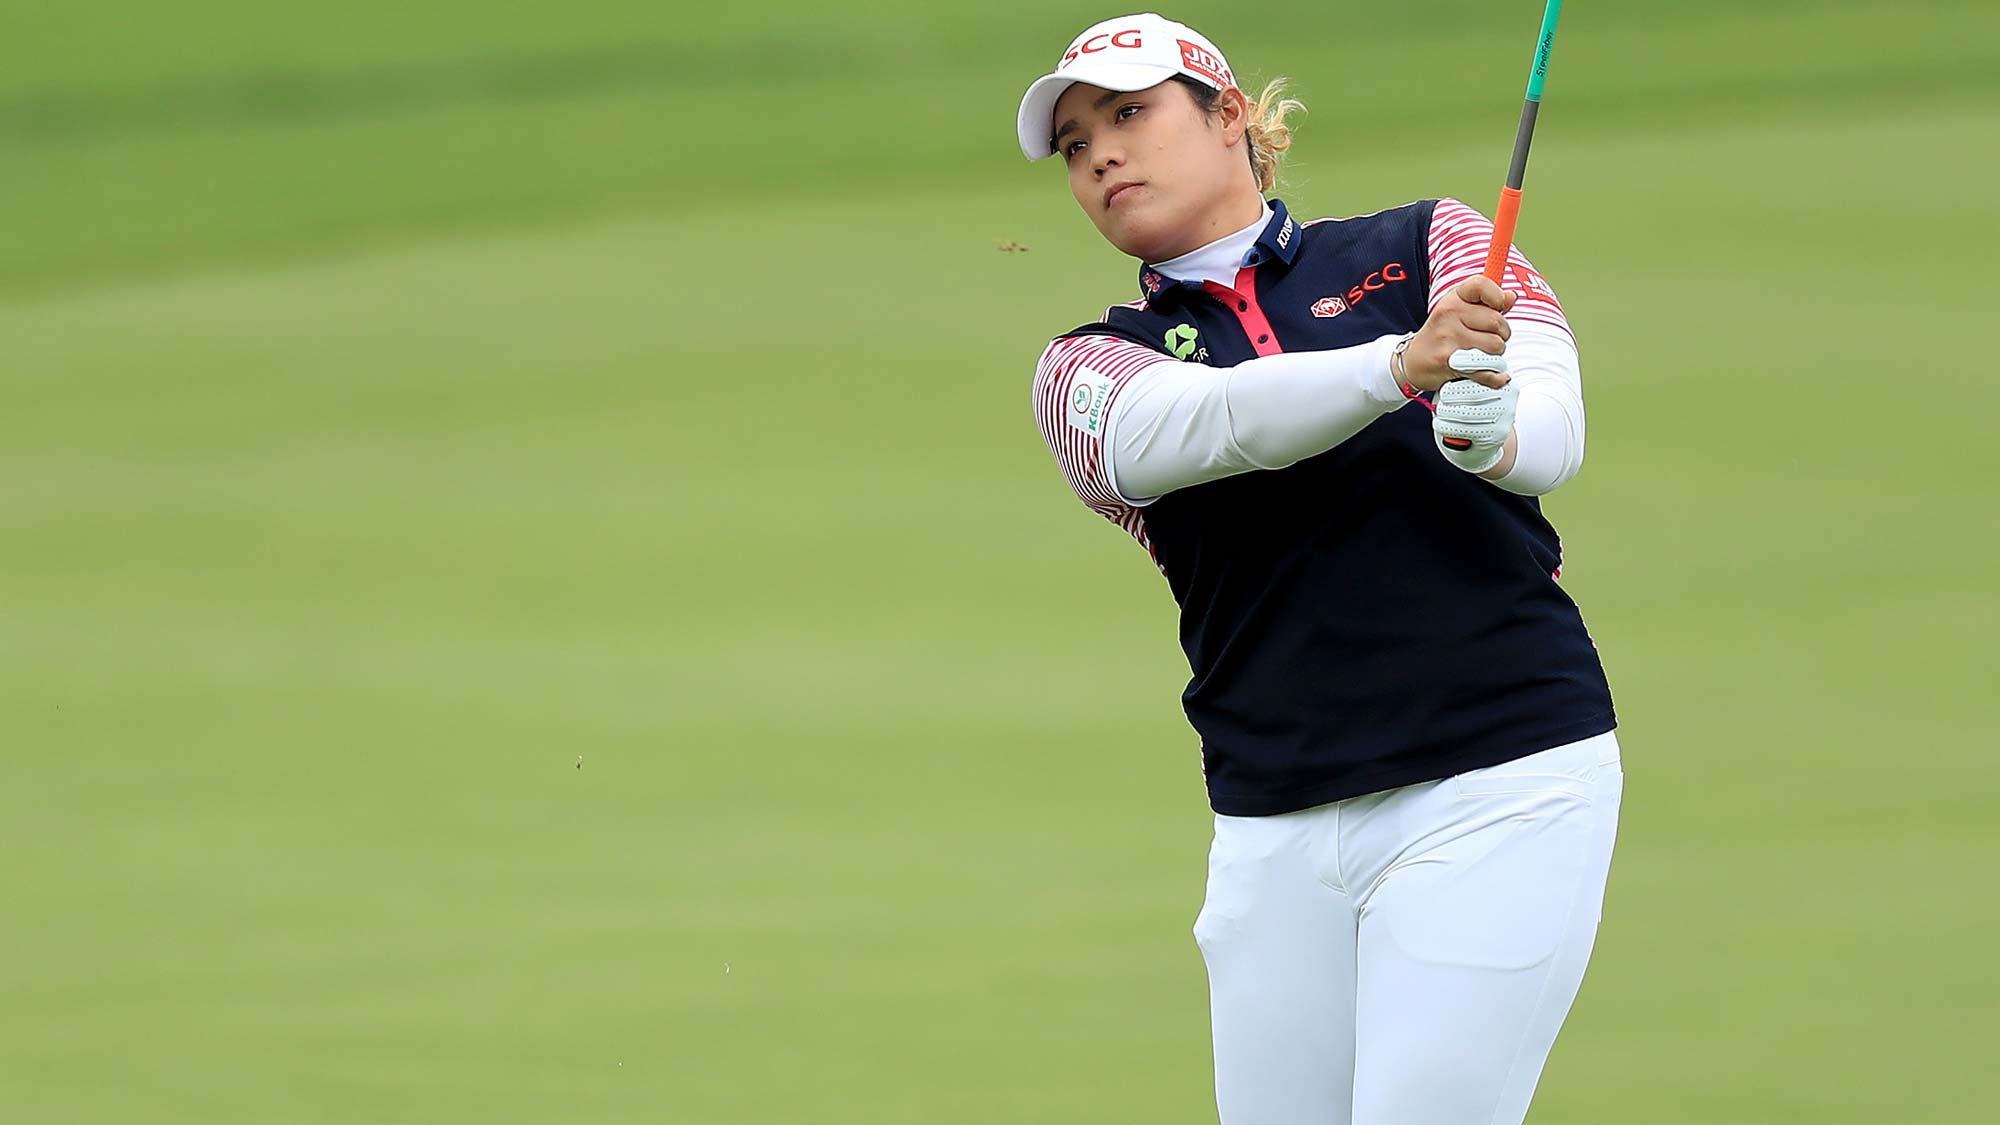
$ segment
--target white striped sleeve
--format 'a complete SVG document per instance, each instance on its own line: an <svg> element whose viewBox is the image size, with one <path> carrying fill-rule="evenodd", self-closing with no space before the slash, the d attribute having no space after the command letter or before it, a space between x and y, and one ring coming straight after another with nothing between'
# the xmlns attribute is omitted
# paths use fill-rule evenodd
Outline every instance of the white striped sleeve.
<svg viewBox="0 0 2000 1125"><path fill-rule="evenodd" d="M1492 482L1504 490L1525 495L1544 495L1577 475L1584 457L1585 417L1577 344L1556 293L1516 247L1511 247L1502 287L1521 295L1506 317L1514 331L1507 347L1511 375L1520 394L1514 428L1518 455L1512 470ZM1439 200L1429 234L1431 285L1429 301L1432 308L1457 285L1482 273L1494 226L1485 216L1455 199Z"/></svg>
<svg viewBox="0 0 2000 1125"><path fill-rule="evenodd" d="M1429 307L1433 308L1457 285L1482 273L1493 234L1493 224L1486 216L1456 199L1444 198L1437 203L1428 235L1428 255L1430 271ZM1519 300L1507 316L1511 322L1527 321L1552 328L1575 340L1555 291L1516 246L1511 246L1501 288L1521 294Z"/></svg>
<svg viewBox="0 0 2000 1125"><path fill-rule="evenodd" d="M1127 531L1151 552L1140 509L1119 499L1107 473L1105 433L1112 403L1139 372L1155 364L1176 362L1161 353L1129 341L1107 336L1078 336L1055 339L1041 355L1033 381L1033 406L1037 426L1068 483L1085 505Z"/></svg>

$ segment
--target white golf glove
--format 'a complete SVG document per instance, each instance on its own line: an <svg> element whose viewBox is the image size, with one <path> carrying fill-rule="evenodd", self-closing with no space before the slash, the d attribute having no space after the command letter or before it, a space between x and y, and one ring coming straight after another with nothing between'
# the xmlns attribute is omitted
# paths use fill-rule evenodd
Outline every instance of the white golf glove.
<svg viewBox="0 0 2000 1125"><path fill-rule="evenodd" d="M1492 468L1503 456L1505 442L1514 425L1519 391L1512 382L1497 390L1469 380L1459 379L1444 383L1435 396L1436 411L1433 420L1434 439L1442 455L1459 469L1476 474ZM1506 358L1471 349L1463 349L1452 354L1448 364L1456 371L1507 371Z"/></svg>

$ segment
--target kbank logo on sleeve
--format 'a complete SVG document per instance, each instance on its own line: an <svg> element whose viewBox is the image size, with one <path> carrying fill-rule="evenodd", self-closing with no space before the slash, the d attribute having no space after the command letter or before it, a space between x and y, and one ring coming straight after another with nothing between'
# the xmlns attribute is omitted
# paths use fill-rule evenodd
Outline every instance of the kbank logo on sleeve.
<svg viewBox="0 0 2000 1125"><path fill-rule="evenodd" d="M1207 348L1197 345L1198 330L1189 324L1183 323L1165 332L1165 344L1171 354L1177 359L1185 361L1207 362L1208 358Z"/></svg>
<svg viewBox="0 0 2000 1125"><path fill-rule="evenodd" d="M1070 427L1089 435L1102 437L1104 412L1114 381L1083 366L1075 375L1068 396L1065 420Z"/></svg>

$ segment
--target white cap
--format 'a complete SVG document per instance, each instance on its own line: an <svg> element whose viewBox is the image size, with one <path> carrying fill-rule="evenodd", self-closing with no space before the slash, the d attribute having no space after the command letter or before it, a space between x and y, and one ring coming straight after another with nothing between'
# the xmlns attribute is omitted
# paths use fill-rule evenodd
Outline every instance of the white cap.
<svg viewBox="0 0 2000 1125"><path fill-rule="evenodd" d="M1103 21L1088 28L1071 42L1054 71L1033 81L1022 100L1017 119L1018 136L1023 152L1032 161L1054 155L1051 139L1055 103L1072 84L1082 82L1109 90L1134 91L1146 89L1182 74L1220 91L1236 85L1232 72L1218 48L1204 36L1185 25L1151 12Z"/></svg>

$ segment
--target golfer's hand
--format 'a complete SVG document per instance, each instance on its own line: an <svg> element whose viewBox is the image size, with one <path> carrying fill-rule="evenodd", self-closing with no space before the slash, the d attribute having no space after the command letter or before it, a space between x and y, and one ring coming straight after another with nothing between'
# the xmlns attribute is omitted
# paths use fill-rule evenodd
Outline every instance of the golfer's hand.
<svg viewBox="0 0 2000 1125"><path fill-rule="evenodd" d="M1452 379L1463 378L1493 389L1507 385L1509 380L1503 355L1511 330L1503 315L1513 305L1516 298L1482 275L1463 282L1444 296L1403 352L1401 379L1420 392L1435 391Z"/></svg>
<svg viewBox="0 0 2000 1125"><path fill-rule="evenodd" d="M1469 378L1451 380L1437 391L1433 424L1434 439L1441 454L1455 466L1469 473L1480 474L1494 468L1503 459L1507 438L1513 429L1518 401L1518 390L1511 385L1499 388L1486 387Z"/></svg>

